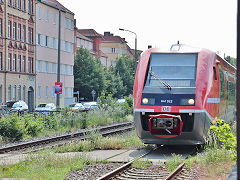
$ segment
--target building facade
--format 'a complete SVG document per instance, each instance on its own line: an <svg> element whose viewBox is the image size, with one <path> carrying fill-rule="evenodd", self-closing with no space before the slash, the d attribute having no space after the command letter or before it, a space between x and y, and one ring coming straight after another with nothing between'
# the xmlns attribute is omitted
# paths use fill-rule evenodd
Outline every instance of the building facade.
<svg viewBox="0 0 240 180"><path fill-rule="evenodd" d="M43 0L37 3L36 8L36 70L37 74L36 79L36 103L52 103L56 104L55 83L57 80L58 58L58 43L59 21L59 12L61 12L61 38L60 45L61 43L60 52L60 80L63 84L63 88L62 93L60 96L60 107L65 107L74 102L73 94L74 82L73 70L74 60L74 13L73 13L62 5L56 0Z"/></svg>
<svg viewBox="0 0 240 180"><path fill-rule="evenodd" d="M118 57L120 57L125 54L129 55L132 60L134 58L134 54L132 53L130 48L127 44L127 43L124 38L122 38L119 36L115 36L109 32L104 32L104 34L103 39L101 43L102 43L102 49L103 53L107 55L108 57L106 66L108 67L116 65L115 64L115 62Z"/></svg>
<svg viewBox="0 0 240 180"><path fill-rule="evenodd" d="M108 58L107 56L102 50L101 44L103 39L103 36L95 31L94 29L78 29L78 33L92 40L93 41L93 45L92 52L90 50L90 53L98 57L103 65L106 66L107 64L107 58Z"/></svg>
<svg viewBox="0 0 240 180"><path fill-rule="evenodd" d="M35 0L1 0L0 3L0 103L4 103L8 101L12 101L21 100L25 101L28 105L30 110L33 110L34 106L35 92L35 80L36 76L35 71L35 37Z"/></svg>

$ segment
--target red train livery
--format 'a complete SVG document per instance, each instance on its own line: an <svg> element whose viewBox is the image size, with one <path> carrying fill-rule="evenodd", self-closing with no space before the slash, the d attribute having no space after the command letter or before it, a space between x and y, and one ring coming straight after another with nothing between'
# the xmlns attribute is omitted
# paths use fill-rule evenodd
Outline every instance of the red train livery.
<svg viewBox="0 0 240 180"><path fill-rule="evenodd" d="M169 51L162 51L152 48L147 50L141 54L137 67L134 85L134 118L137 134L144 143L149 144L182 145L192 145L203 144L211 123L214 118L218 117L227 121L235 120L235 96L236 68L223 59L215 53L206 49L195 48L180 44L176 44L171 47Z"/></svg>

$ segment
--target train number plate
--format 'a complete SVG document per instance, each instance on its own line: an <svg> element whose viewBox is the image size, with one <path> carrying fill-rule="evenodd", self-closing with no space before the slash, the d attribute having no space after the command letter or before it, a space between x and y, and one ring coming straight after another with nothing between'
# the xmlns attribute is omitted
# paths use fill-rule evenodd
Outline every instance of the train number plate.
<svg viewBox="0 0 240 180"><path fill-rule="evenodd" d="M162 108L162 112L171 112L171 106L163 106Z"/></svg>

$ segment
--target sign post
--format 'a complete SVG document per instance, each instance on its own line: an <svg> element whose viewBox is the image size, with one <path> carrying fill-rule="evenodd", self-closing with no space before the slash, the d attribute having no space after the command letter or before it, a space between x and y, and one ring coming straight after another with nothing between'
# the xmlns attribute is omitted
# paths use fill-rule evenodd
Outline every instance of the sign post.
<svg viewBox="0 0 240 180"><path fill-rule="evenodd" d="M92 90L91 95L92 93L93 100L94 102L94 99L96 92L95 90Z"/></svg>

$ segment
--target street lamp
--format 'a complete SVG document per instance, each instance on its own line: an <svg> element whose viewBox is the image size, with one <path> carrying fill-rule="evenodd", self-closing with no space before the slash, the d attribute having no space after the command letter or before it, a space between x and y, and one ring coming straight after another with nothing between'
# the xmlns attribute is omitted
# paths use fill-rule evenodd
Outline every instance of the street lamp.
<svg viewBox="0 0 240 180"><path fill-rule="evenodd" d="M136 72L137 64L137 34L135 32L121 28L118 29L121 31L126 31L134 34L135 36L135 70Z"/></svg>
<svg viewBox="0 0 240 180"><path fill-rule="evenodd" d="M48 0L40 0L40 2L41 2L45 3L43 2L49 3L55 5L54 7L58 8L59 12L59 19L58 34L58 54L57 69L57 82L60 83L60 56L61 40L61 13L62 9L59 5L59 4L53 2ZM56 107L59 108L60 102L60 94L57 93L56 100Z"/></svg>

